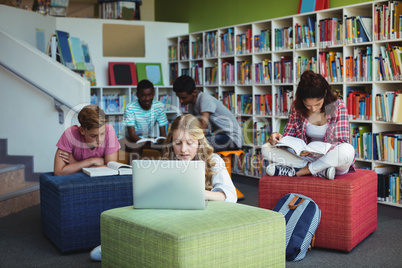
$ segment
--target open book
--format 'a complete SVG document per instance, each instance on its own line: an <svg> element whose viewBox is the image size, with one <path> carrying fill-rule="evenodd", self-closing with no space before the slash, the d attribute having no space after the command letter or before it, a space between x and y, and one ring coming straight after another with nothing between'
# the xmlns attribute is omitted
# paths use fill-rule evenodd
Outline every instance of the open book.
<svg viewBox="0 0 402 268"><path fill-rule="evenodd" d="M132 174L132 166L113 161L109 161L111 162L108 162L107 167L101 167L83 168L82 171L84 173L91 177L103 176L122 175L128 175Z"/></svg>
<svg viewBox="0 0 402 268"><path fill-rule="evenodd" d="M303 152L308 152L312 153L321 154L323 155L327 153L331 146L331 144L329 143L317 141L310 142L308 145L301 139L295 137L289 136L283 136L280 142L275 145L275 146L280 147L287 147L291 149L290 151L295 154L299 156Z"/></svg>
<svg viewBox="0 0 402 268"><path fill-rule="evenodd" d="M161 136L159 137L153 138L149 137L147 138L143 138L137 141L137 143L147 142L158 143L160 141L162 141L166 139L166 138Z"/></svg>

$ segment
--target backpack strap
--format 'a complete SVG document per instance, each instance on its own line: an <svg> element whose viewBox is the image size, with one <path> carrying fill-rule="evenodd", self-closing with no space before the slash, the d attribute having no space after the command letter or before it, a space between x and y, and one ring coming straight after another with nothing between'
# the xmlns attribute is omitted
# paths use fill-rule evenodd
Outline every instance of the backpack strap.
<svg viewBox="0 0 402 268"><path fill-rule="evenodd" d="M307 199L302 198L298 204L296 206L295 204L299 198L299 197L295 195L291 201L290 201L288 205L289 207L289 209L293 210L295 209Z"/></svg>

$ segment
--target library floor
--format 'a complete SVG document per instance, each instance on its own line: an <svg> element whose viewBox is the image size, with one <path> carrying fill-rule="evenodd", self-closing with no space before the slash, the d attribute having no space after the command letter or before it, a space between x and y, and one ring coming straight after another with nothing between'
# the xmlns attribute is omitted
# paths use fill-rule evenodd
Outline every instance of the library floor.
<svg viewBox="0 0 402 268"><path fill-rule="evenodd" d="M101 263L90 261L89 250L65 254L61 254L58 250L41 232L40 213L40 204L0 219L0 267L4 268L35 267L101 267ZM306 258L299 262L287 262L286 267L366 267L401 267L401 255L402 235L401 229L402 223L402 209L378 204L378 229L349 253L316 248L307 253ZM246 197L238 202L258 207L258 186L259 180L236 175L232 175L236 186Z"/></svg>

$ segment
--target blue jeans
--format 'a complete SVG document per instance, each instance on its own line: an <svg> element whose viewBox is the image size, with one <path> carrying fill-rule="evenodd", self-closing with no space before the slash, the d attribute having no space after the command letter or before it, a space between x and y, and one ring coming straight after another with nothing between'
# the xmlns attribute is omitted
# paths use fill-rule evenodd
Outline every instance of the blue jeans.
<svg viewBox="0 0 402 268"><path fill-rule="evenodd" d="M220 134L210 135L206 135L206 139L209 141L210 145L214 148L214 152L225 151L234 150L238 150L240 149L227 134L221 133Z"/></svg>

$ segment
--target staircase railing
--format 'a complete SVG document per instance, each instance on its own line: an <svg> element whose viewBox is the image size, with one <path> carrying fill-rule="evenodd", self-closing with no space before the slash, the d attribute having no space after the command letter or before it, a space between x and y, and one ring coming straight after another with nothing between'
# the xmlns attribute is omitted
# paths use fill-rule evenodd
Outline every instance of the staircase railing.
<svg viewBox="0 0 402 268"><path fill-rule="evenodd" d="M14 75L20 78L27 83L33 86L50 97L54 99L55 108L57 111L59 115L59 123L62 124L64 123L64 112L61 108L61 106L64 106L77 113L80 112L62 100L58 98L53 94L49 92L45 89L35 83L20 73L5 65L4 63L0 62L0 66L7 70Z"/></svg>

